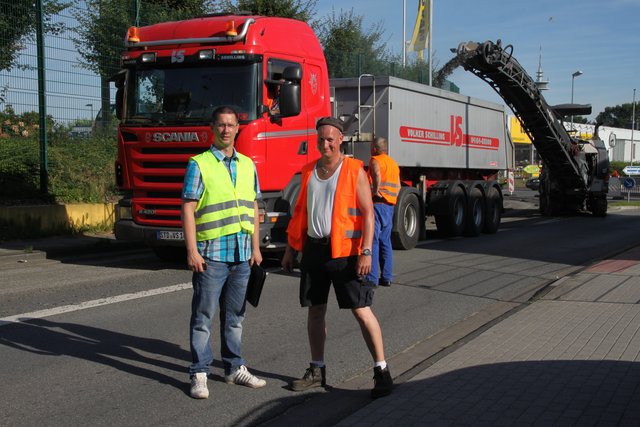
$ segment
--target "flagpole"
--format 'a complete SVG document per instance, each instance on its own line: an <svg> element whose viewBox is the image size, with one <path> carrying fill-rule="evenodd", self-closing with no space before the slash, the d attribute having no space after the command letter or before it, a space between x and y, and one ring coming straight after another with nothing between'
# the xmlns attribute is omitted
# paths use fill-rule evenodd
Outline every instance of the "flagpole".
<svg viewBox="0 0 640 427"><path fill-rule="evenodd" d="M436 0L431 0L429 3L430 10L429 11L429 23L428 46L428 63L429 71L428 76L429 86L432 86L432 32L433 24L432 26L433 19L432 21L433 9L433 2Z"/></svg>
<svg viewBox="0 0 640 427"><path fill-rule="evenodd" d="M406 0L403 0L403 23L402 44L402 49L403 67L407 66L406 65L406 12Z"/></svg>

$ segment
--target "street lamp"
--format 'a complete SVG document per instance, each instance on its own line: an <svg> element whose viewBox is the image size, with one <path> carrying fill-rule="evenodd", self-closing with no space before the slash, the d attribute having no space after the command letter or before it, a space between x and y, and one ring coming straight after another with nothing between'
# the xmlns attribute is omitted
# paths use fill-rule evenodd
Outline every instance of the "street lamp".
<svg viewBox="0 0 640 427"><path fill-rule="evenodd" d="M574 100L574 83L575 77L577 77L583 74L583 72L579 70L577 71L576 71L572 74L571 93L571 104L573 104ZM571 129L573 132L573 114L571 117Z"/></svg>
<svg viewBox="0 0 640 427"><path fill-rule="evenodd" d="M90 107L91 109L91 113L90 120L92 123L94 119L93 110L93 104L91 103L85 105L86 107Z"/></svg>
<svg viewBox="0 0 640 427"><path fill-rule="evenodd" d="M635 117L635 98L636 90L634 87L633 92L632 114L631 133L631 165L633 165L634 157L634 139Z"/></svg>

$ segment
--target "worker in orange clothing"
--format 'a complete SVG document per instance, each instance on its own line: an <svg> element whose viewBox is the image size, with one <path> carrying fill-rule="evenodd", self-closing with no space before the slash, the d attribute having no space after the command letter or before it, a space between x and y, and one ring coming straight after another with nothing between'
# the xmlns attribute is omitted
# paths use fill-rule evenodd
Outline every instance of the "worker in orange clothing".
<svg viewBox="0 0 640 427"><path fill-rule="evenodd" d="M391 233L393 226L394 207L395 207L400 189L400 174L398 165L388 154L388 144L386 139L379 137L374 140L371 145L371 158L368 170L372 189L375 223L372 247L372 267L366 279L380 286L390 286L392 278L393 252L391 242Z"/></svg>
<svg viewBox="0 0 640 427"><path fill-rule="evenodd" d="M324 362L324 350L326 338L326 316L328 296L332 284L341 309L350 309L360 326L361 332L373 359L374 383L371 396L376 398L391 394L393 383L384 355L382 333L377 319L371 309L375 286L365 279L371 268L371 248L374 224L372 199L369 183L361 161L345 156L340 149L343 139L343 121L328 116L317 121L318 140L317 146L322 158L303 166L300 192L288 230L288 244L281 265L287 272L292 269L297 252L302 251L300 290L300 304L308 309L307 330L311 353L310 366L302 377L291 382L291 390L301 391L326 385L326 370Z"/></svg>

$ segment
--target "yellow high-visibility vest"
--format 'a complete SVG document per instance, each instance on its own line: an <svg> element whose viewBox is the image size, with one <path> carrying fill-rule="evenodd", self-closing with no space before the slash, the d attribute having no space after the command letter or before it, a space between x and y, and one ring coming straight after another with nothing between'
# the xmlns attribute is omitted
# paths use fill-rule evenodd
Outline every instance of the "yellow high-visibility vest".
<svg viewBox="0 0 640 427"><path fill-rule="evenodd" d="M228 170L223 161L218 160L210 150L192 158L199 166L204 186L204 192L195 209L196 237L198 241L209 240L236 233L243 230L250 234L254 233L254 202L256 198L255 185L255 169L252 160L248 157L236 152L238 159L236 163L236 183L235 188Z"/></svg>

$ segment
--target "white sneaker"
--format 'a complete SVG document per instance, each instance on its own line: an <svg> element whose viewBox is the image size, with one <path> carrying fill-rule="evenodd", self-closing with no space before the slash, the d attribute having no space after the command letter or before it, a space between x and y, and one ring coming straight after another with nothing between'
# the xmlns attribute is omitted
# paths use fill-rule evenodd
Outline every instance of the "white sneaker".
<svg viewBox="0 0 640 427"><path fill-rule="evenodd" d="M243 385L252 388L260 388L266 385L266 381L257 377L253 375L247 370L246 366L242 365L236 372L228 376L225 376L225 382L228 384L232 384Z"/></svg>
<svg viewBox="0 0 640 427"><path fill-rule="evenodd" d="M191 377L191 383L190 394L192 398L199 399L205 399L209 397L209 392L207 386L207 373L201 372L197 373Z"/></svg>

